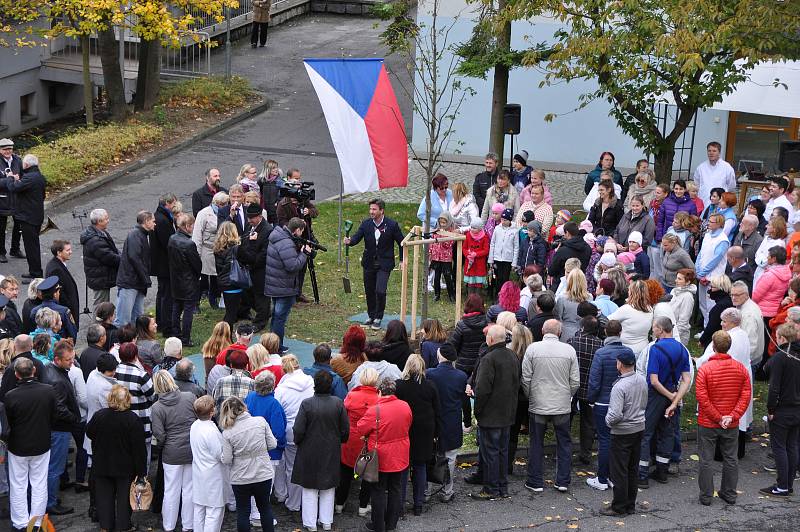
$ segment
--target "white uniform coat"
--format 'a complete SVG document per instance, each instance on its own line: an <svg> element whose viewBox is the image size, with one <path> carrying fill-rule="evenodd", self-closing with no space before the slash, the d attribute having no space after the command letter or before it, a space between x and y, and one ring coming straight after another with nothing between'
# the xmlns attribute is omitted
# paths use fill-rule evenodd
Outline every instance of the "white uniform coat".
<svg viewBox="0 0 800 532"><path fill-rule="evenodd" d="M223 452L223 440L222 435L214 422L210 420L198 420L193 422L190 431L190 442L192 453L192 484L197 489L193 489L193 504L211 507L222 507L225 503L224 487L227 481L221 460Z"/></svg>

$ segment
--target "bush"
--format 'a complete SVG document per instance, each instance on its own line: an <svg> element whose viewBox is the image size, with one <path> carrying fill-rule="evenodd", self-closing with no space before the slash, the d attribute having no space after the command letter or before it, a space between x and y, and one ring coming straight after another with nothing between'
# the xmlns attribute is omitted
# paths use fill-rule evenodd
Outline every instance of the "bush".
<svg viewBox="0 0 800 532"><path fill-rule="evenodd" d="M255 95L247 79L234 75L229 81L219 77L214 77L193 79L173 84L163 84L159 99L161 104L168 108L188 108L219 113L242 107Z"/></svg>

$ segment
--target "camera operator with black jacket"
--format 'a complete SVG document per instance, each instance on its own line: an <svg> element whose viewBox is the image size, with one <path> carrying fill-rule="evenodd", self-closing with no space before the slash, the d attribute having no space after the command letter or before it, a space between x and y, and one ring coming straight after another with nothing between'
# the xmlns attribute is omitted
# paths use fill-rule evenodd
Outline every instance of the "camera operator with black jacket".
<svg viewBox="0 0 800 532"><path fill-rule="evenodd" d="M293 218L300 218L306 222L306 227L301 236L308 240L313 240L312 235L312 219L319 216L319 212L316 206L308 199L301 200L288 194L284 194L277 204L276 212L278 225L283 227ZM290 169L287 173L285 188L293 187L299 190L301 182L301 172L297 169ZM303 304L312 302L302 294L303 284L307 267L304 265L298 277L299 294L296 301Z"/></svg>

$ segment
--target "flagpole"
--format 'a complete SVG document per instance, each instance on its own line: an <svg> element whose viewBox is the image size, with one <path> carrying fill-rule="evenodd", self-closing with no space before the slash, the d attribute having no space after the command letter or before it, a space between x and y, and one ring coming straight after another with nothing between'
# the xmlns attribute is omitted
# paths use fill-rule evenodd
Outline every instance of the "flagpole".
<svg viewBox="0 0 800 532"><path fill-rule="evenodd" d="M338 265L342 265L342 241L343 219L343 176L340 175L340 191L338 205L338 252L337 257Z"/></svg>

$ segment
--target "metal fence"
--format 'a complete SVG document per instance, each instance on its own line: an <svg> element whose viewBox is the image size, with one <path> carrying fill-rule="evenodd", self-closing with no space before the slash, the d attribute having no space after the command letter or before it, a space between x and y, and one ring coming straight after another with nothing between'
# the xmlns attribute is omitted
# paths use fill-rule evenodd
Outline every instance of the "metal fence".
<svg viewBox="0 0 800 532"><path fill-rule="evenodd" d="M197 9L187 11L195 18L194 29L208 33L212 37L225 32L227 25L226 19L230 17L230 26L232 30L248 24L252 21L253 13L253 7L252 0L239 0L238 7L228 10L219 19L215 16L204 13ZM269 11L273 14L282 9L285 4L290 4L292 0L273 0Z"/></svg>

